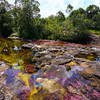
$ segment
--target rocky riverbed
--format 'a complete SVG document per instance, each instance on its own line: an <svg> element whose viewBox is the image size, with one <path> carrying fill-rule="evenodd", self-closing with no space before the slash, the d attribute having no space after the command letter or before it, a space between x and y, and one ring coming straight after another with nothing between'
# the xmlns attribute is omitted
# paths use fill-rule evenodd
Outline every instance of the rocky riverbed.
<svg viewBox="0 0 100 100"><path fill-rule="evenodd" d="M19 40L10 40L6 39L8 40L0 40L1 47L0 48L0 88L3 88L5 91L0 90L0 100L100 100L100 48L99 46L89 45L84 45L78 44L68 43L57 41L46 41L40 40L42 41L29 42L31 43L21 41Z"/></svg>

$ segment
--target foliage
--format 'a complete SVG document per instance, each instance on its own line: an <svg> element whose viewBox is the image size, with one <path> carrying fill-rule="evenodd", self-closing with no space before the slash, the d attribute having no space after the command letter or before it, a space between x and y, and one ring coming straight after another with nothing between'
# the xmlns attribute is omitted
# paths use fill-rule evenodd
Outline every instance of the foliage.
<svg viewBox="0 0 100 100"><path fill-rule="evenodd" d="M19 33L13 33L9 36L14 37L19 37Z"/></svg>
<svg viewBox="0 0 100 100"><path fill-rule="evenodd" d="M58 21L64 21L65 19L65 15L63 14L64 13L60 11L57 13L57 17Z"/></svg>
<svg viewBox="0 0 100 100"><path fill-rule="evenodd" d="M12 28L11 23L12 19L10 14L9 13L10 6L8 2L4 0L5 1L1 1L0 4L0 37L6 37L10 35L12 31L12 29L11 26Z"/></svg>
<svg viewBox="0 0 100 100"><path fill-rule="evenodd" d="M87 7L86 12L86 14L88 18L92 18L99 13L100 13L100 8L98 6L94 5L89 5L91 6Z"/></svg>
<svg viewBox="0 0 100 100"><path fill-rule="evenodd" d="M100 8L98 6L94 5L89 5L91 6L87 7L86 12L86 16L89 22L90 22L90 26L89 29L98 30L100 30Z"/></svg>
<svg viewBox="0 0 100 100"><path fill-rule="evenodd" d="M78 18L73 19L75 20L71 20L70 18L65 21L67 22L64 22L65 27L64 25L65 28L64 29L63 35L59 36L61 37L61 40L72 42L83 43L87 43L89 39L89 33L87 29L85 21L81 18L80 19ZM77 21L77 24L73 24L73 22L74 22ZM83 24L80 24L81 23Z"/></svg>
<svg viewBox="0 0 100 100"><path fill-rule="evenodd" d="M73 10L73 6L69 4L67 7L66 12L69 13Z"/></svg>
<svg viewBox="0 0 100 100"><path fill-rule="evenodd" d="M93 33L93 31L87 31L90 30L100 31L100 9L98 6L94 5L89 5L86 9L80 8L76 10L73 10L73 6L69 4L66 9L66 13L69 13L69 15L67 18L62 11L58 11L55 16L53 15L52 15L47 18L41 18L39 12L40 12L39 5L40 5L38 1L36 0L15 0L15 2L13 5L9 4L6 0L2 0L1 2L0 0L0 37L7 37L11 35L12 36L18 36L23 38L36 39L46 39L57 40L61 40L73 42L84 43L88 42L90 33ZM15 34L12 34L13 33Z"/></svg>
<svg viewBox="0 0 100 100"><path fill-rule="evenodd" d="M39 7L39 3L37 1L33 0L19 0L15 1L18 2L16 3L21 5L20 12L18 14L18 23L19 31L18 29L19 32L21 37L28 38L34 38L32 37L36 38L37 29L35 25L35 20L38 16L39 18L39 11L41 10L37 7Z"/></svg>
<svg viewBox="0 0 100 100"><path fill-rule="evenodd" d="M99 31L97 30L90 30L88 31L92 34L100 35L100 29Z"/></svg>

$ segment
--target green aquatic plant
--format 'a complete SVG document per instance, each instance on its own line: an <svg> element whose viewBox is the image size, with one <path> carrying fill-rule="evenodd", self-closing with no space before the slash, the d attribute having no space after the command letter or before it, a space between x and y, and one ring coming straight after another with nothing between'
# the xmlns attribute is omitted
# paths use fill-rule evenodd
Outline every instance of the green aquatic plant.
<svg viewBox="0 0 100 100"><path fill-rule="evenodd" d="M24 63L27 61L23 61L27 58L30 58L31 51L29 50L25 50L21 48L21 45L25 43L25 42L18 40L1 40L0 43L1 47L0 45L0 60L2 60L6 62L11 65L13 65L17 63L20 65L18 66L24 66ZM23 68L22 69L23 71Z"/></svg>

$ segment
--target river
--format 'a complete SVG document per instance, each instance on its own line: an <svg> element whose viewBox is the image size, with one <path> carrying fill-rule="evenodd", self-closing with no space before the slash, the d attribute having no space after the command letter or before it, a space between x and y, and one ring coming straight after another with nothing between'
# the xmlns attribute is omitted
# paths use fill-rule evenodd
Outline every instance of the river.
<svg viewBox="0 0 100 100"><path fill-rule="evenodd" d="M2 81L2 84L6 85L16 96L19 100L100 100L100 85L96 86L95 83L99 84L100 83L100 79L94 75L90 76L90 79L88 76L92 74L86 72L87 71L91 72L89 68L89 70L86 69L88 69L85 61L80 63L80 65L73 61L68 62L68 64L60 65L57 64L64 58L65 61L65 51L62 50L64 49L59 49L63 51L58 52L60 50L54 48L64 48L63 45L68 46L71 46L71 51L70 49L69 51L70 47L66 48L69 50L67 56L70 52L72 55L72 45L63 43L62 42L57 44L57 42L50 42L46 41L46 43L42 41L40 41L36 42L37 47L41 46L40 43L45 44L47 44L43 47L44 49L43 50L41 49L34 54L32 50L30 49L23 49L22 46L23 44L27 44L29 42L25 41L18 40L4 39L0 39L0 61L2 61L6 63L9 66L6 71L2 72L2 74L0 76L5 75L6 75L6 79ZM41 57L40 56L45 57L45 59L51 59L50 56L51 55L56 55L56 56L52 62L54 61L54 64L49 64L42 68L37 68L36 62L32 61L33 56L36 56L39 55L37 61L37 65L38 63L41 65L38 59ZM92 54L89 55L85 57L86 62L87 61L89 60L89 62L91 61L95 62L96 61L96 57ZM77 57L81 57L82 59L82 55L77 55ZM66 59L71 59L71 55L70 57ZM56 60L58 60L59 61L55 63ZM59 46L57 47L57 45L60 45L60 47ZM54 46L51 47L51 44L52 45ZM87 74L87 78L86 80L86 76ZM48 46L49 43L50 46ZM78 49L77 45L76 46ZM74 48L73 51L75 50ZM44 61L46 60L41 60ZM56 54L55 52L56 50ZM67 65L67 69L66 67Z"/></svg>

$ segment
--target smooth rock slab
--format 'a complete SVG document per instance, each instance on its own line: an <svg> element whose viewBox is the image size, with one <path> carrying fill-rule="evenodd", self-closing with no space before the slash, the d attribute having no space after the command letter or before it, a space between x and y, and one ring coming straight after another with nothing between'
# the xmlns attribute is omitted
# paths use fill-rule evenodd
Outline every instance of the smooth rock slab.
<svg viewBox="0 0 100 100"><path fill-rule="evenodd" d="M22 47L24 49L30 49L35 45L31 43L27 43L29 44L23 44Z"/></svg>

